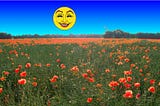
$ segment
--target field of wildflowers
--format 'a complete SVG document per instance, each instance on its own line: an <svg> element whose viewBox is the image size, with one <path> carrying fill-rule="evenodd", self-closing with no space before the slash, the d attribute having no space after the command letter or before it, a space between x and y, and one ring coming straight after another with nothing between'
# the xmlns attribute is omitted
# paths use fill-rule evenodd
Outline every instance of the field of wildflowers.
<svg viewBox="0 0 160 106"><path fill-rule="evenodd" d="M160 106L160 41L158 40L120 39L118 39L74 38L58 38L56 39L22 39L0 40L0 105L3 106Z"/></svg>

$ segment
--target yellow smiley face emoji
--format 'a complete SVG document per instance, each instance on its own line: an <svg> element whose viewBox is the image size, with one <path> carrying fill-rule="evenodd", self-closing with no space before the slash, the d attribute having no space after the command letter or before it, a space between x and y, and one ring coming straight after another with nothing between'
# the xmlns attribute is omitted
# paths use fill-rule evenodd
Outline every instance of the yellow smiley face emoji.
<svg viewBox="0 0 160 106"><path fill-rule="evenodd" d="M70 30L68 29L72 28L76 21L76 16L74 12L71 8L67 7L62 7L58 8L54 13L53 18L54 23L56 26L57 27L62 30Z"/></svg>

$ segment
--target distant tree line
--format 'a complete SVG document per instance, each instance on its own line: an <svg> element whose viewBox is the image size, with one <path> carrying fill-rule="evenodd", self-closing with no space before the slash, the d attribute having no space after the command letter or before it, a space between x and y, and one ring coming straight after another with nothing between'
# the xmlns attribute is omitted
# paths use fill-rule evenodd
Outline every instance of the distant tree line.
<svg viewBox="0 0 160 106"><path fill-rule="evenodd" d="M132 34L125 32L124 32L120 30L116 30L114 31L108 31L104 34L104 38L133 38L148 39L160 39L160 33L140 33Z"/></svg>
<svg viewBox="0 0 160 106"><path fill-rule="evenodd" d="M40 35L36 34L32 35L28 34L22 35L13 36L10 34L4 33L0 33L0 39L8 39L15 38L13 39L22 38L103 38L101 37L108 38L133 38L148 39L160 39L160 33L141 33L131 34L127 32L123 32L122 30L117 30L113 31L107 31L104 35L94 34L84 34L76 35L72 34L68 35L58 35L52 34Z"/></svg>
<svg viewBox="0 0 160 106"><path fill-rule="evenodd" d="M4 33L0 33L0 39L11 39L12 38L11 34Z"/></svg>
<svg viewBox="0 0 160 106"><path fill-rule="evenodd" d="M40 35L36 34L32 35L28 34L22 35L11 36L13 35L5 33L0 33L0 39L8 39L15 38L13 39L24 38L102 38L103 36L102 35L94 34L88 34L90 35L86 34L74 35L73 34L67 35L56 35L52 34Z"/></svg>

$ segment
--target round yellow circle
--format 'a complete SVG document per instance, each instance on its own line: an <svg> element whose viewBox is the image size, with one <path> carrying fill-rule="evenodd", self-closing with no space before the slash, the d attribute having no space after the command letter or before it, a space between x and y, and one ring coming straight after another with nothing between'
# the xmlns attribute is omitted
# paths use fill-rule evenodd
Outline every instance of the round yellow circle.
<svg viewBox="0 0 160 106"><path fill-rule="evenodd" d="M72 28L76 21L76 14L75 13L71 8L67 7L61 7L59 8L54 12L53 19L55 26L62 30L70 30L68 29Z"/></svg>

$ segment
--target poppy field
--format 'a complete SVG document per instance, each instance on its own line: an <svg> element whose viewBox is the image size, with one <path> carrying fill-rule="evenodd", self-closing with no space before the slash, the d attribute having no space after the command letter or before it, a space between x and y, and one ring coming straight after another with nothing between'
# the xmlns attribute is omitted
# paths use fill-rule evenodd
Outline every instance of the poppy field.
<svg viewBox="0 0 160 106"><path fill-rule="evenodd" d="M134 39L114 39L92 38L57 38L49 39L12 39L0 40L0 106L160 106L160 40Z"/></svg>

